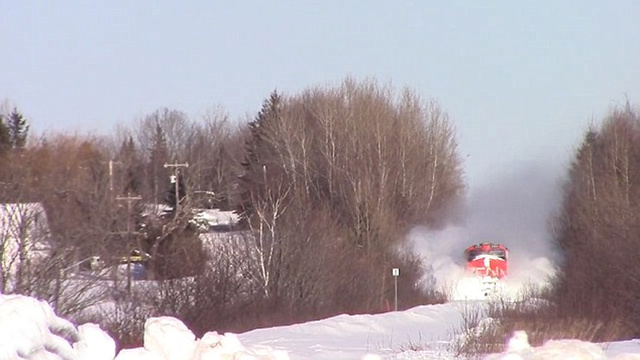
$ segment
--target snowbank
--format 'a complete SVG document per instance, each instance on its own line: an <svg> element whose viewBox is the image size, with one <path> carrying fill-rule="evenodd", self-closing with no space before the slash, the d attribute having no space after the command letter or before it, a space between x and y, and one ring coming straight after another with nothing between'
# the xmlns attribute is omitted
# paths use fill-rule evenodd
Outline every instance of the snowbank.
<svg viewBox="0 0 640 360"><path fill-rule="evenodd" d="M602 346L593 343L576 340L550 340L540 347L534 348L530 346L526 332L522 331L516 331L508 343L506 352L501 354L496 354L488 356L486 360L556 360L563 360L567 359L578 360L602 360L606 359L623 360L640 360L640 354L636 353L622 353L608 358Z"/></svg>
<svg viewBox="0 0 640 360"><path fill-rule="evenodd" d="M0 359L15 360L55 359L72 360L214 360L222 359L249 360L330 359L450 359L456 358L443 348L434 346L444 340L439 337L451 330L451 326L459 320L466 303L453 303L418 307L405 311L371 315L340 315L327 319L300 324L256 330L239 335L208 332L200 340L180 321L171 317L149 318L145 324L143 348L121 350L117 356L115 341L96 324L85 324L78 327L55 315L48 303L28 297L17 295L0 295ZM553 359L594 360L606 359L625 360L640 359L640 340L631 340L604 345L572 340L552 340L540 347L531 347L525 332L517 331L508 343L506 352L487 356L487 360L522 360ZM420 345L421 340L431 345L424 350L393 351L392 343ZM285 350L274 350L273 346ZM419 339L415 334L423 334Z"/></svg>
<svg viewBox="0 0 640 360"><path fill-rule="evenodd" d="M35 358L41 354L55 353L63 359L76 359L75 353L69 342L79 340L79 333L71 323L63 319L56 317L51 308L46 302L42 302L32 298L16 295L0 296L0 354L3 359Z"/></svg>
<svg viewBox="0 0 640 360"><path fill-rule="evenodd" d="M180 321L171 317L150 318L145 322L144 348L122 350L116 357L115 351L116 347L115 341L96 324L84 324L77 328L68 321L56 316L49 304L29 297L18 295L0 295L0 359L20 360L25 359L99 360L131 360L135 359L162 360L215 360L219 359L268 360L284 360L289 359L287 352L273 350L269 347L263 346L252 348L245 348L234 334L219 335L215 332L209 332L199 339Z"/></svg>

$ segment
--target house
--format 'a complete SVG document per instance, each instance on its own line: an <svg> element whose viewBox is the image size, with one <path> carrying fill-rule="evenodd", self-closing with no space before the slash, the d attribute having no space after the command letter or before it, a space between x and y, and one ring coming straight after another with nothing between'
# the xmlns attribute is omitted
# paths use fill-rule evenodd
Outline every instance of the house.
<svg viewBox="0 0 640 360"><path fill-rule="evenodd" d="M223 211L219 209L195 209L193 220L204 232L225 232L233 230L238 225L239 217L234 211Z"/></svg>
<svg viewBox="0 0 640 360"><path fill-rule="evenodd" d="M45 209L41 203L8 203L0 205L0 292L6 293L12 291L16 284L17 276L20 271L35 265L41 260L46 259L50 253L50 232Z"/></svg>

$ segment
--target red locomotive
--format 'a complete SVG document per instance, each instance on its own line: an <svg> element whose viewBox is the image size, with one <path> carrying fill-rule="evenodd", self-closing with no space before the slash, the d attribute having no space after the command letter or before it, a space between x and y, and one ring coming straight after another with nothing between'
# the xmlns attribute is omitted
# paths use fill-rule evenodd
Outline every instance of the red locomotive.
<svg viewBox="0 0 640 360"><path fill-rule="evenodd" d="M490 243L482 243L470 246L464 251L467 262L468 269L478 276L484 279L491 279L495 280L507 278L507 264L508 250L506 246L500 244Z"/></svg>

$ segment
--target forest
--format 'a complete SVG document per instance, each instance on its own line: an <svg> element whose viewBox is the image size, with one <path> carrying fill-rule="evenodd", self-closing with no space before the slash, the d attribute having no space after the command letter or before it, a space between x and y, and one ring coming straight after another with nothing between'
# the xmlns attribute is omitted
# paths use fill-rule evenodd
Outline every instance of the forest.
<svg viewBox="0 0 640 360"><path fill-rule="evenodd" d="M465 204L464 166L457 147L455 124L436 101L421 99L412 89L397 90L372 80L360 81L348 79L336 86L314 86L295 94L267 93L260 110L250 121L236 122L220 107L195 120L179 110L162 108L102 136L83 134L30 134L29 122L16 107L0 116L0 203L6 204L41 204L49 229L41 234L26 234L38 215L21 208L19 232L0 232L2 260L0 283L1 292L25 294L49 301L59 313L80 322L90 320L105 326L124 346L138 344L144 316L172 315L181 318L196 334L208 331L237 331L322 318L341 313L376 313L390 310L394 292L391 268L403 269L397 285L402 308L447 301L447 294L429 281L428 262L413 253L405 235L418 224L436 229L447 225ZM636 111L629 105L612 111L599 125L591 125L578 145L564 183L562 209L550 219L550 233L562 260L558 274L542 292L552 305L544 311L563 321L589 321L596 339L640 337L640 298L640 246L640 124ZM193 219L200 209L232 210L240 220L228 230L211 234ZM110 270L135 252L144 256L146 287L132 286L131 275ZM106 317L95 311L95 298L107 296L116 304ZM102 271L94 271L90 259L100 259Z"/></svg>

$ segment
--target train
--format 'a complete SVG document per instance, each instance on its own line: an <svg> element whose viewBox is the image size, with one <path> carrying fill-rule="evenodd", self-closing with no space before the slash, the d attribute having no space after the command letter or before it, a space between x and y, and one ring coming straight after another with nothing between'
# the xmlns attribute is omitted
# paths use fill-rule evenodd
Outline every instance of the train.
<svg viewBox="0 0 640 360"><path fill-rule="evenodd" d="M485 296L488 296L491 292L495 290L497 283L507 278L508 272L508 255L509 251L506 246L498 243L483 242L478 244L471 245L465 249L464 254L468 271L476 275L481 280Z"/></svg>

